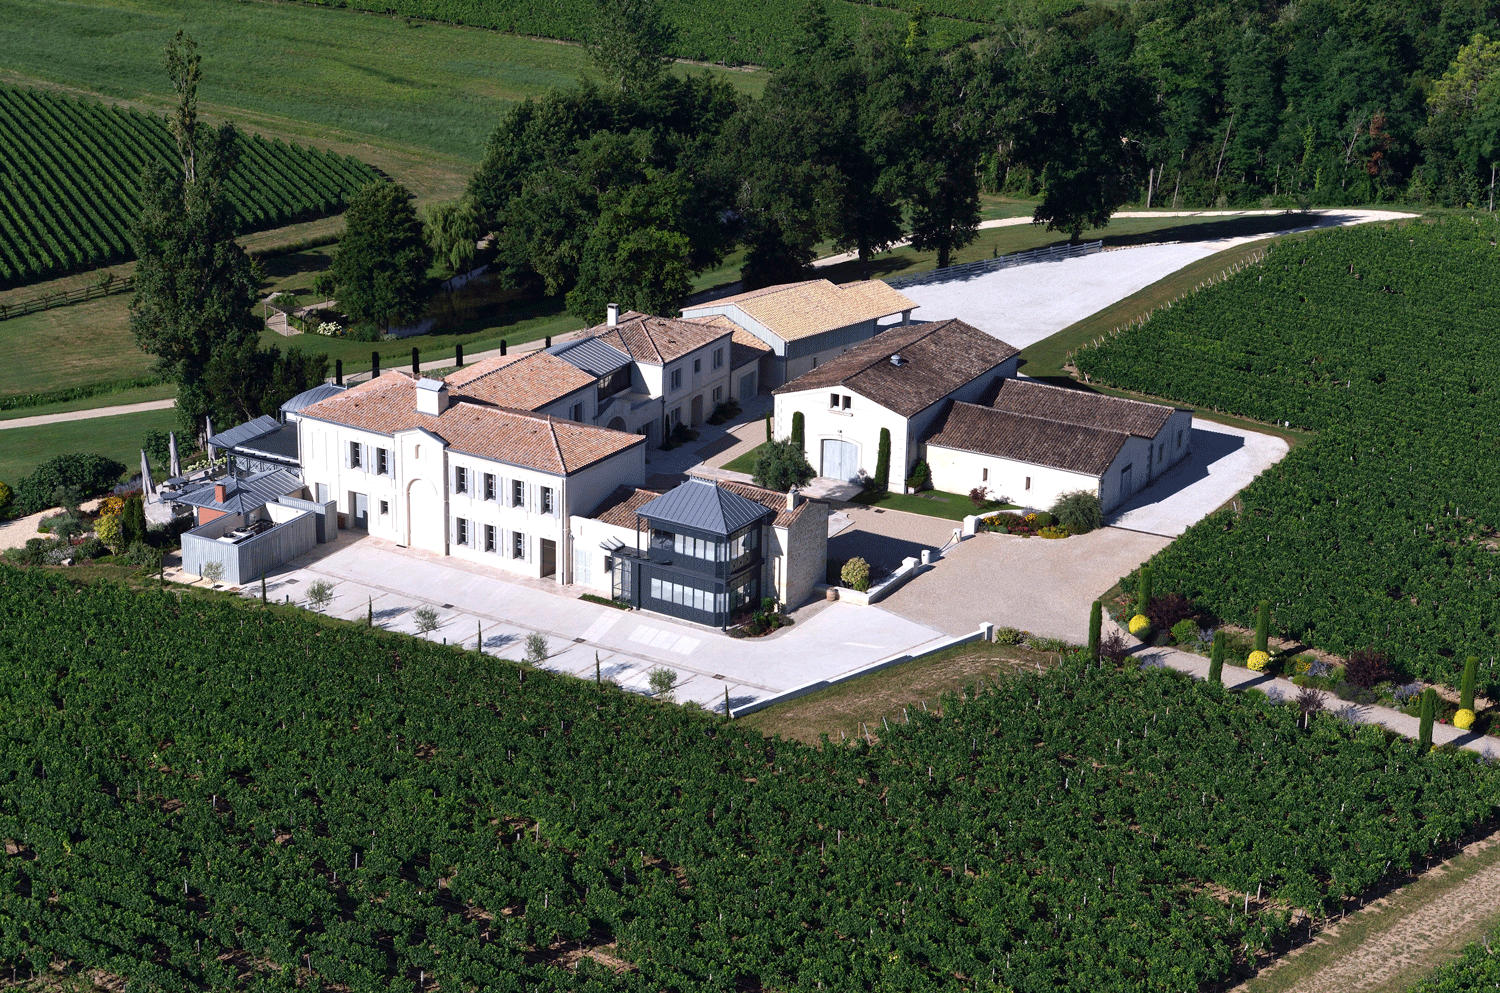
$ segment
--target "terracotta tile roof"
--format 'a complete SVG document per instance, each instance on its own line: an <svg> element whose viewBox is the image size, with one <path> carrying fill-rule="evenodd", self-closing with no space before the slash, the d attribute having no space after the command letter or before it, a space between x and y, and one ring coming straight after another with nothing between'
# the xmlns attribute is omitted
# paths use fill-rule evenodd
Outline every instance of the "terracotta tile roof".
<svg viewBox="0 0 1500 993"><path fill-rule="evenodd" d="M596 382L596 378L563 359L544 351L534 351L514 356L495 357L483 360L444 377L455 399L470 399L483 403L524 410L538 410Z"/></svg>
<svg viewBox="0 0 1500 993"><path fill-rule="evenodd" d="M1115 397L1023 379L1008 379L1003 384L992 406L999 410L1041 417L1064 423L1107 430L1126 432L1140 437L1151 438L1161 431L1176 408L1147 402Z"/></svg>
<svg viewBox="0 0 1500 993"><path fill-rule="evenodd" d="M810 505L820 502L803 499L795 509L788 510L786 506L787 494L735 481L721 480L717 482L721 488L760 503L770 509L777 511L777 516L773 524L778 527L787 527L800 518Z"/></svg>
<svg viewBox="0 0 1500 993"><path fill-rule="evenodd" d="M663 494L659 491L621 486L616 489L588 514L589 518L608 524L632 530L637 527L636 513L638 509Z"/></svg>
<svg viewBox="0 0 1500 993"><path fill-rule="evenodd" d="M854 347L772 392L779 394L839 386L847 388L903 416L910 417L947 397L955 390L980 377L1017 354L1017 349L957 319L940 322L896 327ZM904 361L898 367L890 359L898 353Z"/></svg>
<svg viewBox="0 0 1500 993"><path fill-rule="evenodd" d="M644 437L521 411L479 405L458 399L439 416L417 413L415 381L406 373L393 371L304 409L301 416L386 435L419 427L444 440L454 451L562 476L645 442Z"/></svg>
<svg viewBox="0 0 1500 993"><path fill-rule="evenodd" d="M632 312L621 316L616 326L601 325L587 330L581 335L594 337L613 346L640 363L661 365L679 358L716 340L729 338L731 328L684 320L656 317Z"/></svg>
<svg viewBox="0 0 1500 993"><path fill-rule="evenodd" d="M738 369L758 360L763 356L771 353L771 347L748 331L737 328L732 332L731 347L731 369Z"/></svg>
<svg viewBox="0 0 1500 993"><path fill-rule="evenodd" d="M732 305L787 342L850 325L915 309L918 305L882 281L872 280L836 285L825 278L768 287L705 303L703 307Z"/></svg>
<svg viewBox="0 0 1500 993"><path fill-rule="evenodd" d="M955 401L935 432L927 440L928 445L993 456L1094 476L1102 476L1129 438L1128 433L1072 424Z"/></svg>

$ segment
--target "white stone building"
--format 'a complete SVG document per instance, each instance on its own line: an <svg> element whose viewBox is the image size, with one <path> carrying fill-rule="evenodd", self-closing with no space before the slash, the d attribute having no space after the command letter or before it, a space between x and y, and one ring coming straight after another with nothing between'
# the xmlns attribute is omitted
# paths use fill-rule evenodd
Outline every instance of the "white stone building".
<svg viewBox="0 0 1500 993"><path fill-rule="evenodd" d="M958 320L898 326L847 350L775 391L775 437L791 437L795 412L803 414L805 455L819 476L846 480L875 475L881 429L891 433L890 486L899 491L914 463L921 458L921 442L951 400L981 402L993 396L1003 378L1016 375L1017 349Z"/></svg>
<svg viewBox="0 0 1500 993"><path fill-rule="evenodd" d="M318 501L336 500L344 524L403 545L487 563L526 576L570 582L570 524L574 515L591 510L619 485L643 483L646 438L552 416L486 405L441 381L415 378L401 371L388 373L299 411L299 453L304 479ZM573 402L566 393L555 402Z"/></svg>
<svg viewBox="0 0 1500 993"><path fill-rule="evenodd" d="M1096 494L1107 513L1147 486L1189 453L1192 421L1190 410L1059 387L1024 379L1008 379L990 404L953 402L925 444L934 488L963 494L983 485L993 498L1006 497L1012 503L1046 509L1063 493L1082 490Z"/></svg>

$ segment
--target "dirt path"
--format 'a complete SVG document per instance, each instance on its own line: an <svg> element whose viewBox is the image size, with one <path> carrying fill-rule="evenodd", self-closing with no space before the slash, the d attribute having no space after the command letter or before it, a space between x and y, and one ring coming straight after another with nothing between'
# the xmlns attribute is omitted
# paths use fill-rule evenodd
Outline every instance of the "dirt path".
<svg viewBox="0 0 1500 993"><path fill-rule="evenodd" d="M0 430L27 428L66 422L83 420L149 411L170 409L175 406L175 399L166 399L132 404L86 409L53 414L0 420Z"/></svg>
<svg viewBox="0 0 1500 993"><path fill-rule="evenodd" d="M1314 942L1290 954L1253 979L1235 988L1240 993L1399 993L1459 953L1466 944L1481 938L1500 916L1500 834L1472 844L1413 883L1373 903L1323 933Z"/></svg>

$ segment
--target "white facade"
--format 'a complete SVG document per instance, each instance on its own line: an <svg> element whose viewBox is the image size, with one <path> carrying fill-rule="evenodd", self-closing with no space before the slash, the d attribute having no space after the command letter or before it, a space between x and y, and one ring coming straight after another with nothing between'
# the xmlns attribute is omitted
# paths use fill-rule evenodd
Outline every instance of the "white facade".
<svg viewBox="0 0 1500 993"><path fill-rule="evenodd" d="M586 513L618 485L640 486L644 481L644 446L638 444L567 475L559 474L453 451L442 439L422 428L413 428L386 435L305 417L300 423L303 475L316 497L335 500L348 527L358 528L366 521L369 533L397 544L476 561L526 576L571 582L569 527L573 514Z"/></svg>
<svg viewBox="0 0 1500 993"><path fill-rule="evenodd" d="M832 386L776 395L774 402L774 433L777 438L791 437L793 412L803 413L805 454L817 475L841 472L836 478L853 478L860 470L870 477L875 475L881 428L891 431L890 487L899 491L911 467L922 457L922 441L946 408L949 399L975 403L993 390L998 379L1015 376L1018 358L1013 356L985 375L970 381L911 417L905 417L864 396L848 386Z"/></svg>

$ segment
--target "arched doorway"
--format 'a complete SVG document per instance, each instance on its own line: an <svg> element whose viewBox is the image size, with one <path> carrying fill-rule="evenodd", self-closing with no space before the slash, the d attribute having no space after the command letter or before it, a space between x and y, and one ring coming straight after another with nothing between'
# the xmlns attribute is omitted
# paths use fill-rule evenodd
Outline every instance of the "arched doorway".
<svg viewBox="0 0 1500 993"><path fill-rule="evenodd" d="M412 547L424 549L440 553L446 553L446 522L441 501L435 487L430 481L418 478L412 481L408 487L406 496L408 544Z"/></svg>
<svg viewBox="0 0 1500 993"><path fill-rule="evenodd" d="M624 432L627 430L626 422L622 417L616 416L608 422L607 427L610 430L614 430Z"/></svg>

